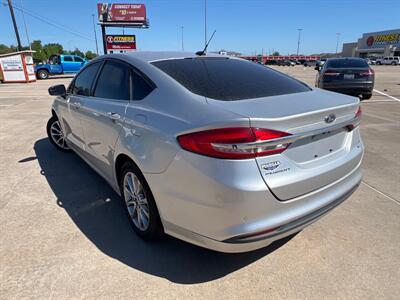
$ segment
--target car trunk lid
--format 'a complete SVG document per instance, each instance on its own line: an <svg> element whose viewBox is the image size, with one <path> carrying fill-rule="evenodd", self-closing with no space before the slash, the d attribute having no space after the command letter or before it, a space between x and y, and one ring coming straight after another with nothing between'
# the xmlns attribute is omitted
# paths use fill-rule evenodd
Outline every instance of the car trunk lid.
<svg viewBox="0 0 400 300"><path fill-rule="evenodd" d="M251 127L264 128L286 132L292 134L287 138L291 145L281 154L258 157L256 159L261 175L273 194L280 200L288 200L316 190L342 178L356 168L361 159L362 151L354 149L360 145L359 134L354 134L355 130L349 131L348 125L353 124L359 104L359 99L316 89L309 92L299 93L247 100L230 102L207 99L210 104L220 106L235 113L249 117Z"/></svg>

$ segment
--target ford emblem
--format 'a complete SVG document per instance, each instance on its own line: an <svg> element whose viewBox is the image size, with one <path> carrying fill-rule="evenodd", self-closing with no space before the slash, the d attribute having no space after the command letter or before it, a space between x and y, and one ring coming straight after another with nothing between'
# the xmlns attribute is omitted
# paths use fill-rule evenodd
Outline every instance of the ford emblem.
<svg viewBox="0 0 400 300"><path fill-rule="evenodd" d="M271 171L277 168L280 164L280 162L278 161L272 161L274 162L270 162L266 164L262 165L262 167L264 170Z"/></svg>
<svg viewBox="0 0 400 300"><path fill-rule="evenodd" d="M330 114L324 118L325 122L327 123L331 123L335 121L336 119L336 118L335 114Z"/></svg>

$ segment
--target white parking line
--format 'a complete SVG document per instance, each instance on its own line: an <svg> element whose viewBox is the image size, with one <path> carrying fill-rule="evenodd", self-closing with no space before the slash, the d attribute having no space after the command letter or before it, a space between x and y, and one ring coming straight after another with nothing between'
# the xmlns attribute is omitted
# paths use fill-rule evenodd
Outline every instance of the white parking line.
<svg viewBox="0 0 400 300"><path fill-rule="evenodd" d="M377 93L387 97L389 98L397 101L400 102L400 99L397 98L389 95L380 91L379 91L375 89L372 90Z"/></svg>
<svg viewBox="0 0 400 300"><path fill-rule="evenodd" d="M362 100L361 104L362 103L370 103L385 102L396 102L395 100L387 99L383 100Z"/></svg>
<svg viewBox="0 0 400 300"><path fill-rule="evenodd" d="M394 199L391 197L382 192L370 185L364 181L362 181L362 184L366 185L368 187L378 193L390 200L397 204L398 205L400 205L400 202L398 200Z"/></svg>

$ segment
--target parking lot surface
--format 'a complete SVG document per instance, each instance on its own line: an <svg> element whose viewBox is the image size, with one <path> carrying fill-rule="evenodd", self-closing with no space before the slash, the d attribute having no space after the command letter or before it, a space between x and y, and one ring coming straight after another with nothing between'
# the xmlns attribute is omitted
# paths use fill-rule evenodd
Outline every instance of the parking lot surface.
<svg viewBox="0 0 400 300"><path fill-rule="evenodd" d="M50 114L52 99L46 92L50 85L70 82L70 77L54 78L29 84L0 84L0 277L0 299L37 298L41 299L118 298L126 299L147 298L178 299L187 298L227 299L304 298L398 299L400 289L400 67L376 66L376 90L371 100L363 101L362 133L366 149L363 163L364 179L358 190L338 208L295 236L254 252L238 254L223 254L203 249L169 237L154 243L145 243L134 235L119 203L120 199L102 179L75 155L58 152L46 138L45 126ZM314 69L298 67L274 67L314 86L316 72Z"/></svg>

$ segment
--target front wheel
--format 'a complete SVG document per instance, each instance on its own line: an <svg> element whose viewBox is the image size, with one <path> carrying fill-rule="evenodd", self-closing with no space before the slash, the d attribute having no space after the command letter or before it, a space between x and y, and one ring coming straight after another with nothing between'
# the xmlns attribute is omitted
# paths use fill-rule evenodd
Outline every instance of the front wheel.
<svg viewBox="0 0 400 300"><path fill-rule="evenodd" d="M60 122L57 117L53 116L48 120L48 122L46 127L47 131L47 134L50 141L59 151L65 152L69 152L71 151L67 144L66 143L65 138Z"/></svg>
<svg viewBox="0 0 400 300"><path fill-rule="evenodd" d="M129 219L131 225L136 233L145 240L153 240L159 237L163 231L157 207L151 191L144 177L138 168L131 162L126 162L121 169L120 178L120 189L123 200Z"/></svg>

